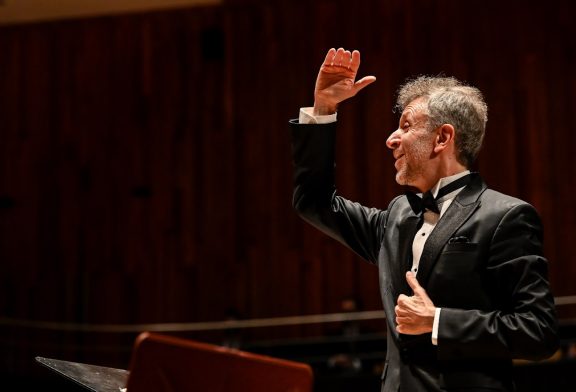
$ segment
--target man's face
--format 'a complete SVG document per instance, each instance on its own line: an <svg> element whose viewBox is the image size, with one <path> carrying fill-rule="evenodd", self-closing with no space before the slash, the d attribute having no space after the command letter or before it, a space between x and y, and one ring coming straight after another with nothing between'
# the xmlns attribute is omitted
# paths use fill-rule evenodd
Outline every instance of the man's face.
<svg viewBox="0 0 576 392"><path fill-rule="evenodd" d="M397 171L396 180L398 184L415 187L421 191L427 191L436 182L434 176L434 171L430 164L431 164L436 133L428 130L428 121L426 102L426 98L417 98L406 106L401 116L399 123L399 128L390 135L386 143L389 148L393 150L393 154L395 159L395 167Z"/></svg>

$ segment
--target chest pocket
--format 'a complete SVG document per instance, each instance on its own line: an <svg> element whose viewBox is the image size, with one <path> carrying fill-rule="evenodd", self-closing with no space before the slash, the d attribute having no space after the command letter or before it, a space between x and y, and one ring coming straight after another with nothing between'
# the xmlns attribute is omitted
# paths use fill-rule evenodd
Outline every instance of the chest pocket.
<svg viewBox="0 0 576 392"><path fill-rule="evenodd" d="M480 246L476 243L450 243L445 245L442 251L430 277L428 287L431 298L436 305L442 307L452 307L467 308L472 304L476 304L479 300L482 302L477 293L483 292L482 283L483 269L481 268L482 258L480 254Z"/></svg>
<svg viewBox="0 0 576 392"><path fill-rule="evenodd" d="M438 262L434 269L436 273L447 276L457 276L461 278L467 274L471 273L476 269L479 258L478 251L479 247L477 243L471 243L467 242L457 243L448 243L440 254Z"/></svg>

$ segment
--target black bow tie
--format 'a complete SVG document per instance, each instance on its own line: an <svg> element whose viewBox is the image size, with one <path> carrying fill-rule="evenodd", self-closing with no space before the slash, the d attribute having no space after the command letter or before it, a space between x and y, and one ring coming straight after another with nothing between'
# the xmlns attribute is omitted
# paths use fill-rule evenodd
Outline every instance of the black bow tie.
<svg viewBox="0 0 576 392"><path fill-rule="evenodd" d="M430 191L424 193L422 197L413 192L407 192L406 195L410 205L415 214L423 213L427 210L440 214L439 208L437 204L437 200L446 195L469 184L472 178L470 174L468 174L456 180L441 188L435 199Z"/></svg>

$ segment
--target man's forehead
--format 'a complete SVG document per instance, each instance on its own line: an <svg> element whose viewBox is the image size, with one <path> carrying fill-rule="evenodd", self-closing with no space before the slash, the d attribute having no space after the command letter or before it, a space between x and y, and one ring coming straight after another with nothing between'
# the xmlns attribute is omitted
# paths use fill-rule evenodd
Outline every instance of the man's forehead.
<svg viewBox="0 0 576 392"><path fill-rule="evenodd" d="M418 117L427 114L427 101L425 97L420 97L411 101L404 109L402 113L401 118Z"/></svg>

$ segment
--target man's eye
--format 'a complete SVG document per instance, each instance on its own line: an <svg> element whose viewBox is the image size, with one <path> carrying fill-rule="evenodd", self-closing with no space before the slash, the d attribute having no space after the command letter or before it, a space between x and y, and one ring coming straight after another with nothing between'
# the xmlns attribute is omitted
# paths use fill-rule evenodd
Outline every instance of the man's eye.
<svg viewBox="0 0 576 392"><path fill-rule="evenodd" d="M410 124L408 123L404 123L404 126L403 124L402 129L406 130L410 128Z"/></svg>

